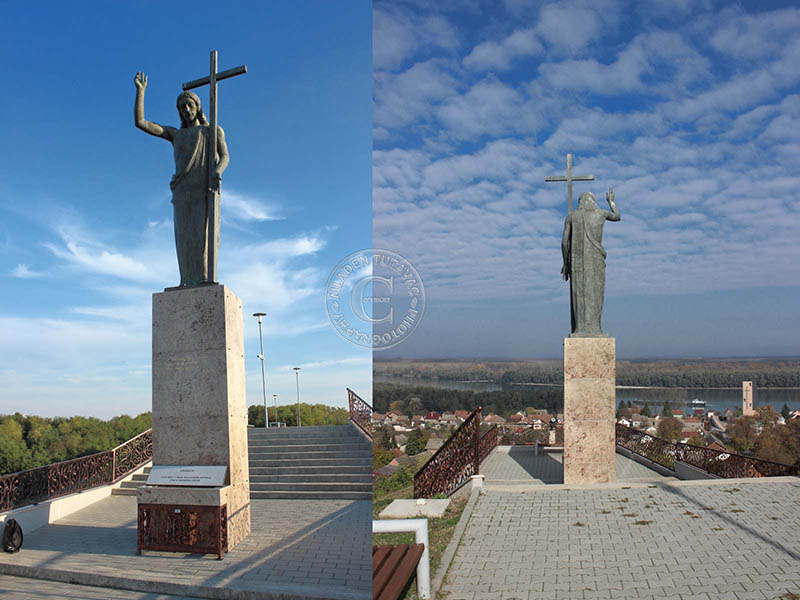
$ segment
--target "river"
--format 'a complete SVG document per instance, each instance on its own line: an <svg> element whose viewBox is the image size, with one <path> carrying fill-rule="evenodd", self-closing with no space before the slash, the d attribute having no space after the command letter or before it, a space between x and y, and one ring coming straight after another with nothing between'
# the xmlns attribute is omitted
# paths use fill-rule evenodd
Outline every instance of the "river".
<svg viewBox="0 0 800 600"><path fill-rule="evenodd" d="M652 409L659 410L667 398L673 409L684 408L688 413L692 406L688 403L695 398L706 403L703 408L722 412L728 408L734 409L742 407L742 388L717 389L695 388L642 388L616 387L616 401L627 400L640 405L647 401ZM519 389L520 385L516 384L499 384L492 382L468 382L385 375L373 375L373 382L480 392ZM791 410L800 410L800 389L760 388L755 391L754 406L772 405L779 412L785 403ZM532 384L552 387L562 387L555 384Z"/></svg>

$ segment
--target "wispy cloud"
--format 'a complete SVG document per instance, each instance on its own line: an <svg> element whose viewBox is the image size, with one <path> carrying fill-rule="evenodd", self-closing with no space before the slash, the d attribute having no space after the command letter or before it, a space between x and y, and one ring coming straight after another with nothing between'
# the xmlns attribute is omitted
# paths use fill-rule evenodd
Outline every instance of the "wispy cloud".
<svg viewBox="0 0 800 600"><path fill-rule="evenodd" d="M222 215L227 219L258 222L280 220L285 218L279 215L279 210L276 206L272 206L259 199L251 197L247 195L225 190L222 198L223 208Z"/></svg>
<svg viewBox="0 0 800 600"><path fill-rule="evenodd" d="M16 268L10 273L11 278L12 277L23 279L31 279L41 277L44 273L38 271L32 270L28 265L24 264L18 264Z"/></svg>

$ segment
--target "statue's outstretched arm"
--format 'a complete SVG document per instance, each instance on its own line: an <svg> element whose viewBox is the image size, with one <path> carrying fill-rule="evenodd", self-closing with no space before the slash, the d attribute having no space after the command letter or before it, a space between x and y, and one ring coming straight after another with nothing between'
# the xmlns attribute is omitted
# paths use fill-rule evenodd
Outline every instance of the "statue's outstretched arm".
<svg viewBox="0 0 800 600"><path fill-rule="evenodd" d="M134 81L136 88L136 96L134 110L134 116L135 126L149 134L158 137L171 141L172 139L168 129L158 124L148 121L144 117L144 95L147 84L147 77L142 72L138 72L134 77Z"/></svg>
<svg viewBox="0 0 800 600"><path fill-rule="evenodd" d="M620 221L621 217L620 213L616 206L615 202L615 198L613 188L610 188L606 194L606 198L609 204L610 208L610 212L608 212L606 216L607 220L612 221Z"/></svg>

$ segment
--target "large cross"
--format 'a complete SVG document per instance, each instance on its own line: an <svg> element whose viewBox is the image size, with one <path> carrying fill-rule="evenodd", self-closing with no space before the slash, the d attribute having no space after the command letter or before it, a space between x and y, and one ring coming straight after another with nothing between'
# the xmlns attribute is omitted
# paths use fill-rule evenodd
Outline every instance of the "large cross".
<svg viewBox="0 0 800 600"><path fill-rule="evenodd" d="M572 170L572 155L568 153L566 157L567 163L567 172L566 176L546 176L545 181L548 182L567 182L567 191L568 213L573 213L572 187L573 181L594 181L594 175L573 175Z"/></svg>
<svg viewBox="0 0 800 600"><path fill-rule="evenodd" d="M247 72L246 64L219 73L217 72L218 54L216 50L212 50L210 54L210 75L182 84L182 90L187 91L205 85L209 85L209 126L207 140L207 150L206 154L208 166L207 183L208 211L207 233L208 237L208 278L210 282L217 282L216 263L216 248L214 243L217 238L216 225L217 197L218 191L213 184L216 168L217 126L217 82Z"/></svg>

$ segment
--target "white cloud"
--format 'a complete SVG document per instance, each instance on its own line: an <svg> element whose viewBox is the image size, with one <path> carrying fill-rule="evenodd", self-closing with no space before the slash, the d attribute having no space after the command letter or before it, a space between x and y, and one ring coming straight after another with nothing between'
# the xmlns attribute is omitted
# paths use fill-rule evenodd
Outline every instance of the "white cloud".
<svg viewBox="0 0 800 600"><path fill-rule="evenodd" d="M534 133L544 124L544 120L535 101L526 98L523 93L493 78L489 77L476 83L465 94L449 98L436 111L437 117L447 129L447 134L457 139L468 139L486 135L496 137L511 133Z"/></svg>
<svg viewBox="0 0 800 600"><path fill-rule="evenodd" d="M800 8L787 8L759 14L747 14L739 9L732 9L720 15L720 25L711 38L711 44L718 51L732 56L738 59L753 60L761 59L767 56L779 54L787 43L797 37L797 33L800 29Z"/></svg>
<svg viewBox="0 0 800 600"><path fill-rule="evenodd" d="M227 190L223 192L221 199L221 214L224 218L245 221L255 221L260 222L278 220L284 218L277 215L278 209L275 207L269 206L260 200L246 195L233 192Z"/></svg>
<svg viewBox="0 0 800 600"><path fill-rule="evenodd" d="M44 274L41 272L32 270L28 265L24 264L18 264L16 268L10 273L10 276L15 278L28 279L41 277Z"/></svg>
<svg viewBox="0 0 800 600"><path fill-rule="evenodd" d="M473 70L489 70L493 69L504 70L510 68L512 60L522 56L534 56L543 52L543 48L534 29L530 28L518 30L499 42L490 41L479 44L463 59L464 66Z"/></svg>
<svg viewBox="0 0 800 600"><path fill-rule="evenodd" d="M413 12L386 2L376 4L373 10L373 68L377 70L400 68L406 60L416 54L418 50L436 48L446 50L453 50L459 45L457 31L446 19L438 15L421 17Z"/></svg>
<svg viewBox="0 0 800 600"><path fill-rule="evenodd" d="M374 82L375 106L373 120L376 127L394 129L410 125L420 121L426 121L429 117L433 107L442 100L455 94L459 83L449 72L446 62L439 59L434 59L416 64L398 75L388 74L376 74Z"/></svg>

